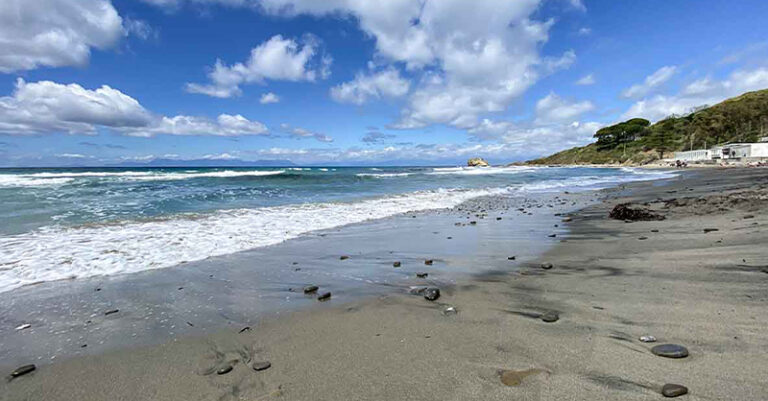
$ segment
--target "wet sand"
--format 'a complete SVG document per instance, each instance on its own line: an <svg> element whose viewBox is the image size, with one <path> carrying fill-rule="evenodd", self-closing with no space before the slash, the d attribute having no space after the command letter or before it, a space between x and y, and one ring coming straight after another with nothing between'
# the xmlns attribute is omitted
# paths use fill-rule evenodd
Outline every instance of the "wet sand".
<svg viewBox="0 0 768 401"><path fill-rule="evenodd" d="M505 240L497 209L473 226L453 226L457 232L469 232L483 252L477 260L456 257L454 263L466 269L477 263L491 266L482 274L469 275L448 285L438 280L442 295L436 302L402 292L386 292L372 298L345 299L343 293L315 307L260 319L241 332L243 326L169 342L68 359L40 366L36 371L0 384L0 400L268 400L492 399L543 400L647 400L664 398L659 392L665 383L678 383L691 389L681 400L764 400L768 394L768 307L768 236L763 228L768 222L768 171L759 168L691 171L676 179L636 184L603 192L606 201L571 214L567 232L558 231L554 239L536 231L542 242L559 242L537 260L507 260L508 256L527 253ZM612 206L629 201L665 216L666 220L627 222L606 217ZM651 345L637 340L642 335L653 335L662 343L683 344L691 353L686 359L668 359L651 354ZM422 244L432 243L427 235L406 230L388 247L416 249ZM423 256L417 251L404 265L439 276L446 267L436 256L434 265L414 266ZM370 254L350 249L348 263L372 258ZM544 322L541 315L554 311L560 316L556 322ZM265 360L272 364L267 370L255 371L251 366ZM442 245L446 250L461 253L460 245ZM233 369L223 375L216 372L229 365ZM445 314L447 307L454 307L458 314ZM542 269L541 263L552 263L552 269ZM432 222L421 230L435 230ZM431 283L413 278L413 284ZM358 239L348 238L349 248Z"/></svg>

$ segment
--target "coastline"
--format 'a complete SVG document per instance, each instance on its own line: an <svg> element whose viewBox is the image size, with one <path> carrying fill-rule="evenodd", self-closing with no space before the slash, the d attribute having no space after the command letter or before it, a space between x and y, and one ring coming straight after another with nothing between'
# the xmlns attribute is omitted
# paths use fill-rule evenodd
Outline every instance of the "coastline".
<svg viewBox="0 0 768 401"><path fill-rule="evenodd" d="M442 296L434 303L417 296L387 293L371 299L350 300L334 299L326 305L262 319L240 334L239 327L200 337L70 359L45 366L27 376L0 384L0 399L156 399L427 399L659 399L659 386L670 381L690 387L689 399L760 399L768 390L761 371L768 336L760 330L766 318L763 271L758 270L768 259L760 246L767 238L759 229L768 221L759 211L743 211L744 203L736 203L731 211L694 207L692 203L673 202L664 221L626 223L605 217L612 204L628 201L650 202L657 198L706 197L766 184L759 170L733 170L713 172L697 170L675 179L627 184L599 192L610 199L570 214L569 231L558 236L556 245L535 260L519 260L509 269L494 268L443 287ZM680 361L654 357L637 337L647 334L688 347L692 355ZM510 248L506 238L491 230L487 238L496 239L496 247L486 252L500 261L520 251ZM499 369L535 370L516 387L503 386L499 379ZM245 364L268 359L273 367L256 373ZM561 317L556 323L541 322L539 315L555 309ZM226 375L211 374L210 370L228 362L236 367ZM490 209L477 229L493 223L497 210ZM459 311L455 316L442 313L451 305ZM720 231L703 234L703 228L718 226ZM553 263L553 270L541 270L540 263ZM404 233L404 242L415 242Z"/></svg>

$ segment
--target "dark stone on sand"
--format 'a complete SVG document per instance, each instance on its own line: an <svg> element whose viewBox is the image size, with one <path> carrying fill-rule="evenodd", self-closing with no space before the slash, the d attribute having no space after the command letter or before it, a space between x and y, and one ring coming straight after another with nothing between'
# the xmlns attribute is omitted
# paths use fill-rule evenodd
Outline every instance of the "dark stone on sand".
<svg viewBox="0 0 768 401"><path fill-rule="evenodd" d="M340 260L344 260L349 259L349 256L345 255L341 256L340 255Z"/></svg>
<svg viewBox="0 0 768 401"><path fill-rule="evenodd" d="M556 237L556 234L552 234L548 235L548 237L552 238Z"/></svg>
<svg viewBox="0 0 768 401"><path fill-rule="evenodd" d="M475 221L470 221L469 224L471 225L475 225L478 223Z"/></svg>
<svg viewBox="0 0 768 401"><path fill-rule="evenodd" d="M551 263L542 263L541 266L542 269L548 270L553 268L553 264Z"/></svg>
<svg viewBox="0 0 768 401"><path fill-rule="evenodd" d="M14 378L22 376L27 374L35 370L36 370L36 366L33 364L28 364L30 365L25 365L17 368L11 373L11 377Z"/></svg>
<svg viewBox="0 0 768 401"><path fill-rule="evenodd" d="M548 311L541 316L541 320L545 322L550 323L555 322L559 320L559 313L555 311Z"/></svg>
<svg viewBox="0 0 768 401"><path fill-rule="evenodd" d="M429 259L428 259L424 261L424 264L427 265L431 265L433 264L433 260Z"/></svg>
<svg viewBox="0 0 768 401"><path fill-rule="evenodd" d="M303 288L303 292L306 294L314 293L319 289L318 286L314 285L308 285Z"/></svg>
<svg viewBox="0 0 768 401"><path fill-rule="evenodd" d="M662 395L669 398L676 397L687 394L688 392L688 388L684 386L677 384L670 384L668 383L663 386L661 391Z"/></svg>
<svg viewBox="0 0 768 401"><path fill-rule="evenodd" d="M674 344L662 344L652 347L651 351L654 355L670 358L686 358L689 354L688 349L680 345Z"/></svg>
<svg viewBox="0 0 768 401"><path fill-rule="evenodd" d="M424 290L424 298L430 301L434 301L438 299L440 296L440 291L438 288L434 287L429 287Z"/></svg>
<svg viewBox="0 0 768 401"><path fill-rule="evenodd" d="M652 229L651 232L653 233L657 233L660 231L657 229Z"/></svg>
<svg viewBox="0 0 768 401"><path fill-rule="evenodd" d="M619 204L614 207L609 214L609 217L613 219L628 221L643 221L664 220L664 216L653 213L648 210L636 208L630 208L628 204Z"/></svg>
<svg viewBox="0 0 768 401"><path fill-rule="evenodd" d="M424 272L422 273L416 273L416 276L419 278L424 278L428 277L428 273Z"/></svg>
<svg viewBox="0 0 768 401"><path fill-rule="evenodd" d="M223 375L228 373L232 371L233 370L233 366L230 364L228 364L218 369L216 373L219 375Z"/></svg>
<svg viewBox="0 0 768 401"><path fill-rule="evenodd" d="M268 361L257 361L259 362L254 362L252 365L253 370L258 371L262 371L270 368L272 364Z"/></svg>
<svg viewBox="0 0 768 401"><path fill-rule="evenodd" d="M326 292L321 294L317 296L318 301L325 301L331 299L331 292Z"/></svg>
<svg viewBox="0 0 768 401"><path fill-rule="evenodd" d="M496 219L497 221L502 220L502 217L497 217Z"/></svg>
<svg viewBox="0 0 768 401"><path fill-rule="evenodd" d="M243 328L238 332L240 333L247 332L245 331L249 331L252 329L248 326L247 326Z"/></svg>
<svg viewBox="0 0 768 401"><path fill-rule="evenodd" d="M750 219L754 218L754 215L746 215L742 218L745 219Z"/></svg>
<svg viewBox="0 0 768 401"><path fill-rule="evenodd" d="M571 222L572 220L572 218L571 217L568 217L564 218L560 221L565 222Z"/></svg>
<svg viewBox="0 0 768 401"><path fill-rule="evenodd" d="M516 256L510 256L506 259L511 260L516 260Z"/></svg>
<svg viewBox="0 0 768 401"><path fill-rule="evenodd" d="M399 261L397 261L393 263L393 267L401 267L401 262Z"/></svg>
<svg viewBox="0 0 768 401"><path fill-rule="evenodd" d="M113 310L109 310L104 313L106 315L104 316L114 314L119 312L119 309L111 309Z"/></svg>
<svg viewBox="0 0 768 401"><path fill-rule="evenodd" d="M719 229L715 228L707 228L703 229L704 233L708 233L711 232L719 231Z"/></svg>
<svg viewBox="0 0 768 401"><path fill-rule="evenodd" d="M637 239L642 240L647 240L648 238L649 237L642 236Z"/></svg>

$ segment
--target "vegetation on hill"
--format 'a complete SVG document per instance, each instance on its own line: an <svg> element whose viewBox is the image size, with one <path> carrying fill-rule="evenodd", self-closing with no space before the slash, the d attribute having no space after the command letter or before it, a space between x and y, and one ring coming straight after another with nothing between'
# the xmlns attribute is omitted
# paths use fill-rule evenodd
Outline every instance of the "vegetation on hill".
<svg viewBox="0 0 768 401"><path fill-rule="evenodd" d="M696 108L691 113L681 116L673 115L652 124L646 119L636 118L600 129L595 134L596 142L586 146L569 149L550 156L526 162L530 164L646 164L665 157L671 157L671 152L685 150L709 148L713 146L736 142L755 142L761 137L768 136L768 89L759 91L749 92L737 97L729 99L710 107L704 106Z"/></svg>

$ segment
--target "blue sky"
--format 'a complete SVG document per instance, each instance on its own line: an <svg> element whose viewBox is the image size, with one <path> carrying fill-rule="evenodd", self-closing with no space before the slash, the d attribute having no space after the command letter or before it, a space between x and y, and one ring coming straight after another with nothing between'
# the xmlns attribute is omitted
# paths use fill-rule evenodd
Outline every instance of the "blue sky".
<svg viewBox="0 0 768 401"><path fill-rule="evenodd" d="M0 166L101 165L156 159L283 159L302 164L456 164L476 155L498 162L521 160L588 143L597 128L626 118L643 117L655 120L748 91L768 88L768 29L760 19L768 14L768 1L659 1L520 0L514 1L393 0L388 2L355 0L7 0L0 4Z"/></svg>

